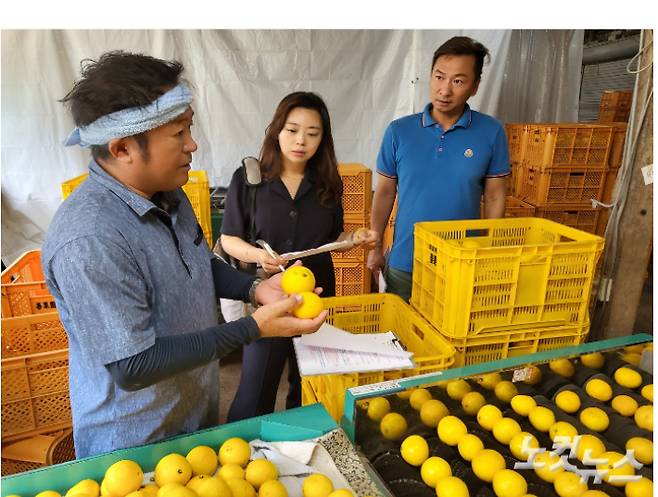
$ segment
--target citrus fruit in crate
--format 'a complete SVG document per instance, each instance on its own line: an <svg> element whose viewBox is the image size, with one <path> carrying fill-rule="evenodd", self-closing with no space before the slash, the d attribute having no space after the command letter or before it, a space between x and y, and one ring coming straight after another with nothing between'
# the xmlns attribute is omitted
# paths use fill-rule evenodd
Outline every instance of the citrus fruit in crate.
<svg viewBox="0 0 658 497"><path fill-rule="evenodd" d="M211 477L204 475L197 475L188 482L187 487L193 490L201 497L232 497L230 488L225 481L220 478Z"/></svg>
<svg viewBox="0 0 658 497"><path fill-rule="evenodd" d="M234 478L230 478L225 482L231 490L232 497L256 497L257 494L253 486L248 482L246 480Z"/></svg>
<svg viewBox="0 0 658 497"><path fill-rule="evenodd" d="M104 477L105 487L111 495L124 496L140 488L143 480L143 472L140 466L135 462L131 460L121 460L111 465L106 471Z"/></svg>
<svg viewBox="0 0 658 497"><path fill-rule="evenodd" d="M298 265L293 265L286 269L283 273L281 280L281 289L287 294L300 294L304 292L314 292L316 282L315 277L311 270L306 267Z"/></svg>
<svg viewBox="0 0 658 497"><path fill-rule="evenodd" d="M303 480L303 497L327 497L334 489L332 481L326 476L319 473L314 473Z"/></svg>
<svg viewBox="0 0 658 497"><path fill-rule="evenodd" d="M225 441L221 446L218 453L219 461L222 466L226 464L233 463L243 467L247 465L251 456L251 448L248 443L243 439L236 436Z"/></svg>
<svg viewBox="0 0 658 497"><path fill-rule="evenodd" d="M222 465L216 475L225 480L231 478L245 479L245 470L241 465L233 463L228 463L223 465Z"/></svg>
<svg viewBox="0 0 658 497"><path fill-rule="evenodd" d="M201 445L193 448L187 453L186 457L192 468L192 473L194 476L199 475L206 475L213 476L217 470L218 464L218 460L216 452L210 446Z"/></svg>
<svg viewBox="0 0 658 497"><path fill-rule="evenodd" d="M496 472L494 475L492 483L494 491L497 497L521 497L525 495L527 491L527 483L523 476L514 470L503 469Z"/></svg>
<svg viewBox="0 0 658 497"><path fill-rule="evenodd" d="M276 480L268 480L262 484L260 488L258 493L258 497L288 497L288 493L286 488L280 481Z"/></svg>
<svg viewBox="0 0 658 497"><path fill-rule="evenodd" d="M77 494L83 494L89 497L98 497L100 494L100 485L95 480L91 479L86 479L80 481L70 488L64 496L67 497Z"/></svg>
<svg viewBox="0 0 658 497"><path fill-rule="evenodd" d="M191 479L192 473L192 467L186 458L179 454L175 453L171 453L160 459L156 465L154 473L155 483L161 487L169 483L177 483L184 485ZM111 492L110 488L107 489Z"/></svg>
<svg viewBox="0 0 658 497"><path fill-rule="evenodd" d="M402 443L400 449L400 453L403 459L409 464L413 466L421 466L429 456L429 447L425 439L418 435L410 435Z"/></svg>
<svg viewBox="0 0 658 497"><path fill-rule="evenodd" d="M452 476L450 465L445 459L437 456L427 458L421 466L421 477L424 483L432 488L435 488L437 484L441 479Z"/></svg>
<svg viewBox="0 0 658 497"><path fill-rule="evenodd" d="M299 294L302 299L302 303L293 310L293 315L302 319L311 319L316 317L323 311L324 307L321 299L318 295L311 291L306 292L302 292Z"/></svg>
<svg viewBox="0 0 658 497"><path fill-rule="evenodd" d="M275 465L271 461L264 459L256 459L248 463L245 473L245 479L258 490L263 483L268 480L274 480L278 478L278 471Z"/></svg>

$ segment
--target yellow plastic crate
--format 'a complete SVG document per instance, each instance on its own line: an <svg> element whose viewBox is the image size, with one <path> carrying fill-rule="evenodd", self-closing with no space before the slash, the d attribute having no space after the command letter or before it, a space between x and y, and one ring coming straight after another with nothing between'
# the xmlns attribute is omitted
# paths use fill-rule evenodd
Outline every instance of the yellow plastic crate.
<svg viewBox="0 0 658 497"><path fill-rule="evenodd" d="M342 329L358 334L391 331L395 333L407 350L414 353L413 359L417 368L403 370L311 376L303 378L302 392L307 392L303 397L303 402L320 401L337 422L342 415L345 391L348 388L393 379L444 370L452 366L454 359L454 348L435 330L407 304L397 295L382 293L328 298L323 299L324 306L328 311L327 322Z"/></svg>
<svg viewBox="0 0 658 497"><path fill-rule="evenodd" d="M454 368L503 359L576 345L583 343L588 336L590 324L588 320L585 324L547 327L525 327L504 329L480 335L458 339L445 338L454 346L456 350Z"/></svg>
<svg viewBox="0 0 658 497"><path fill-rule="evenodd" d="M209 247L213 247L212 238L212 232L209 187L206 171L189 171L189 177L188 182L182 187L189 199L198 220L202 228ZM85 173L72 179L68 180L61 184L62 198L65 199L89 176Z"/></svg>
<svg viewBox="0 0 658 497"><path fill-rule="evenodd" d="M544 219L534 218L505 218L480 220L423 222L415 224L414 262L411 303L414 308L444 335L453 338L464 338L499 330L503 327L515 325L535 326L560 326L568 324L582 324L586 322L589 299L596 264L603 248L604 240L600 237Z"/></svg>

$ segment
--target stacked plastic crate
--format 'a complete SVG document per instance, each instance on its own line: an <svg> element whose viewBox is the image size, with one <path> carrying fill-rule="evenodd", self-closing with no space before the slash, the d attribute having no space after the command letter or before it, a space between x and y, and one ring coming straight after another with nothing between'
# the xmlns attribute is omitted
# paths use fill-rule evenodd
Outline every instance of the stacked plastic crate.
<svg viewBox="0 0 658 497"><path fill-rule="evenodd" d="M46 287L40 261L40 250L33 250L26 253L4 271L1 278L2 320L2 349L1 353L2 387L2 475L19 472L69 460L75 457L73 445L68 376L68 344L66 335L55 308L54 298L49 293Z"/></svg>
<svg viewBox="0 0 658 497"><path fill-rule="evenodd" d="M361 227L369 227L372 185L372 170L361 164L344 163L337 166L343 183L343 194L342 199L344 214L344 229L348 232L352 232ZM332 253L332 257L335 269L336 291L337 296L369 294L371 285L371 276L366 266L367 258L367 251L361 248L356 248L340 253L336 252Z"/></svg>
<svg viewBox="0 0 658 497"><path fill-rule="evenodd" d="M609 90L603 92L600 101L598 121L607 123L628 122L629 118L632 101L632 91L628 90L620 91Z"/></svg>

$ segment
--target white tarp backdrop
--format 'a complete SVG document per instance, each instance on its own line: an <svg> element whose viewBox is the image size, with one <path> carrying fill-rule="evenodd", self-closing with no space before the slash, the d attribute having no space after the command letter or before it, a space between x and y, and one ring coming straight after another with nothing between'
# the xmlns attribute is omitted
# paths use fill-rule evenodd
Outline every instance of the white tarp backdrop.
<svg viewBox="0 0 658 497"><path fill-rule="evenodd" d="M428 82L432 53L442 42L455 35L468 35L484 43L492 53L491 62L485 66L479 92L470 102L472 107L505 121L532 120L576 120L583 40L583 31L423 30L90 30L18 30L2 32L1 58L2 260L8 264L25 250L40 246L51 218L61 201L60 183L86 171L89 153L76 147L66 149L60 144L74 126L68 112L58 101L68 92L78 77L82 58L96 58L106 51L121 49L182 61L195 93L195 124L193 133L199 147L193 159L193 169L205 169L213 186L225 186L244 155L258 155L264 131L279 100L290 91L309 90L321 94L329 108L339 162L359 162L373 168L384 129L392 119L420 110L428 100Z"/></svg>

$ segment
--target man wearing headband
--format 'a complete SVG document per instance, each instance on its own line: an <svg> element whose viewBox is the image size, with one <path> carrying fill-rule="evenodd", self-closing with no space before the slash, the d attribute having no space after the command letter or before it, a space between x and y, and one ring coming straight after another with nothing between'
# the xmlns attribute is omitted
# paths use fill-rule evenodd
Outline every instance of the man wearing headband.
<svg viewBox="0 0 658 497"><path fill-rule="evenodd" d="M69 339L70 392L76 456L83 457L151 442L218 424L220 357L260 337L297 335L317 331L327 313L312 320L296 319L289 314L299 300L285 297L280 287L280 275L261 281L235 270L212 255L187 197L180 187L187 182L193 152L198 148L191 134L193 115L191 90L180 79L182 64L124 52L110 52L84 65L81 78L62 101L69 105L77 127L64 143L90 148L89 178L72 193L55 214L42 249L42 262L47 285L53 296ZM215 300L221 297L263 304L252 316L219 326Z"/></svg>

